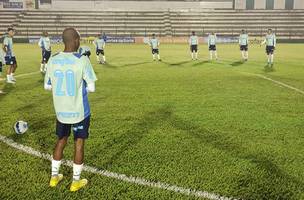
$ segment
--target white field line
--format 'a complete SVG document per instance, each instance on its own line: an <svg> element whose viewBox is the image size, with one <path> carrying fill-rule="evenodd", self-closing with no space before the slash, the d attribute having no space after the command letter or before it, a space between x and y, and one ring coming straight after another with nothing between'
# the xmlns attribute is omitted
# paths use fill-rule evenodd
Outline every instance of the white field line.
<svg viewBox="0 0 304 200"><path fill-rule="evenodd" d="M14 76L17 77L15 78L28 76L36 74L41 73L40 71L35 71L37 72L33 72L21 74Z"/></svg>
<svg viewBox="0 0 304 200"><path fill-rule="evenodd" d="M259 74L244 72L239 72L241 73L250 75L258 77L263 79L266 80L270 81L276 84L280 85L284 87L295 91L304 95L304 91L289 85L284 83L270 78L263 75Z"/></svg>
<svg viewBox="0 0 304 200"><path fill-rule="evenodd" d="M121 174L105 170L101 170L97 168L88 166L84 166L83 170L92 173L119 180L126 182L135 184L154 188L158 188L164 190L171 191L176 193L180 193L184 195L190 196L194 196L199 198L203 198L211 200L235 200L237 199L225 197L212 193L205 191L194 190L194 189L180 187L175 185L171 185L167 183L158 182L154 182L138 177L128 176L124 174ZM51 161L53 157L49 154L42 153L30 147L17 143L10 139L4 136L0 135L0 141L8 145L9 146L21 151L27 154L31 155ZM62 163L65 165L71 167L73 166L73 161L69 160L66 160Z"/></svg>

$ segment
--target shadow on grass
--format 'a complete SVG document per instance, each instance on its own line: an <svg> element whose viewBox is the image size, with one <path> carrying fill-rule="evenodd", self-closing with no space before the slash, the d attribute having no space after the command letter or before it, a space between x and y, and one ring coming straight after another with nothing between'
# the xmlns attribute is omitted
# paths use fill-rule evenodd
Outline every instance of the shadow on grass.
<svg viewBox="0 0 304 200"><path fill-rule="evenodd" d="M162 61L163 63L168 65L169 66L181 66L185 64L193 62L192 60L188 60L186 61L178 62L174 63L170 63L168 62Z"/></svg>
<svg viewBox="0 0 304 200"><path fill-rule="evenodd" d="M109 63L107 63L103 65L100 65L105 67L107 68L118 69L118 68L131 67L145 64L152 63L150 62L138 62L136 63L130 63L122 65L113 65Z"/></svg>
<svg viewBox="0 0 304 200"><path fill-rule="evenodd" d="M135 124L123 133L109 141L104 145L102 149L93 149L93 153L90 153L89 157L94 160L98 154L107 155L107 161L103 163L101 167L104 168L109 169L112 165L121 155L121 154L139 143L142 139L144 137L161 122L166 120L166 118L170 116L170 112L164 109L160 109L153 112L148 113L142 118L135 122ZM94 150L98 150L95 153Z"/></svg>
<svg viewBox="0 0 304 200"><path fill-rule="evenodd" d="M215 132L210 132L210 131L176 117L170 116L168 118L172 126L187 133L189 135L199 140L203 143L231 155L233 157L244 160L248 160L255 166L255 170L249 171L245 176L241 176L238 181L238 188L235 188L237 196L243 199L297 199L298 192L304 190L304 183L291 176L282 170L269 159L273 156L269 155L268 157L262 154L256 154L248 152L246 148L242 147L242 144L234 143L232 139L228 137L223 133ZM256 170L260 171L262 177L255 176Z"/></svg>
<svg viewBox="0 0 304 200"><path fill-rule="evenodd" d="M246 62L242 61L237 61L230 64L230 65L234 67L237 67L242 65Z"/></svg>
<svg viewBox="0 0 304 200"><path fill-rule="evenodd" d="M274 72L275 71L273 67L274 66L265 65L264 68L264 72L269 73Z"/></svg>
<svg viewBox="0 0 304 200"><path fill-rule="evenodd" d="M194 63L192 66L194 67L201 66L205 64L209 63L209 61L199 61L201 62Z"/></svg>
<svg viewBox="0 0 304 200"><path fill-rule="evenodd" d="M132 127L120 135L108 142L106 144L102 149L97 148L89 155L90 159L95 159L98 154L103 155L107 155L106 161L102 164L102 168L110 168L121 155L126 151L133 148L135 146L152 130L163 123L168 123L176 129L181 131L199 141L206 146L210 146L232 156L240 160L248 160L254 167L248 170L236 180L237 184L236 188L232 188L233 195L243 199L297 199L300 191L304 191L304 183L291 176L279 168L271 159L272 155L267 156L264 154L254 153L250 152L240 144L235 142L224 133L218 132L212 132L208 130L173 115L173 109L170 107L163 107L150 113L148 113L142 118L137 120ZM257 170L260 174L257 175Z"/></svg>

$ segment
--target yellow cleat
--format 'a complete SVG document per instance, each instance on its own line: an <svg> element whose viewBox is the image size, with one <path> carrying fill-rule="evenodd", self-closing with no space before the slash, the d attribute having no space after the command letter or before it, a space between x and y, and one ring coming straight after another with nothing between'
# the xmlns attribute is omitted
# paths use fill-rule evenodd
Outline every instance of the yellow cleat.
<svg viewBox="0 0 304 200"><path fill-rule="evenodd" d="M63 175L62 174L58 174L58 176L52 176L50 182L49 186L50 184L50 187L56 187L63 178Z"/></svg>
<svg viewBox="0 0 304 200"><path fill-rule="evenodd" d="M75 192L82 188L86 185L87 185L88 181L87 179L80 179L82 180L74 181L72 183L70 189L71 192Z"/></svg>

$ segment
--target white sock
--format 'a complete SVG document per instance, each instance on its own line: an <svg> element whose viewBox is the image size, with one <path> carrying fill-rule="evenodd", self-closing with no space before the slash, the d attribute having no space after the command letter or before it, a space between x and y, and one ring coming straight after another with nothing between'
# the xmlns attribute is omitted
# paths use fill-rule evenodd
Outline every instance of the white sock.
<svg viewBox="0 0 304 200"><path fill-rule="evenodd" d="M54 176L58 176L60 167L61 165L61 160L59 161L52 159L52 170L51 175Z"/></svg>
<svg viewBox="0 0 304 200"><path fill-rule="evenodd" d="M153 54L153 60L155 60L155 54Z"/></svg>
<svg viewBox="0 0 304 200"><path fill-rule="evenodd" d="M44 65L45 64L41 64L40 71L43 71Z"/></svg>
<svg viewBox="0 0 304 200"><path fill-rule="evenodd" d="M77 181L80 180L80 176L83 168L83 164L79 165L78 165L74 163L73 164L73 180Z"/></svg>
<svg viewBox="0 0 304 200"><path fill-rule="evenodd" d="M99 56L97 54L96 58L99 63L100 61Z"/></svg>
<svg viewBox="0 0 304 200"><path fill-rule="evenodd" d="M245 53L245 59L248 59L249 58L249 54L247 50Z"/></svg>
<svg viewBox="0 0 304 200"><path fill-rule="evenodd" d="M195 58L198 59L198 53L195 53Z"/></svg>
<svg viewBox="0 0 304 200"><path fill-rule="evenodd" d="M10 75L7 75L7 79L8 81L12 79L11 78Z"/></svg>
<svg viewBox="0 0 304 200"><path fill-rule="evenodd" d="M268 63L270 63L270 55L268 55Z"/></svg>
<svg viewBox="0 0 304 200"><path fill-rule="evenodd" d="M242 58L245 59L245 55L244 51L241 51Z"/></svg>
<svg viewBox="0 0 304 200"><path fill-rule="evenodd" d="M102 60L103 56L100 54L98 59L100 63L101 61L102 63Z"/></svg>
<svg viewBox="0 0 304 200"><path fill-rule="evenodd" d="M271 58L270 58L272 65L274 60L274 55L272 54L271 53Z"/></svg>
<svg viewBox="0 0 304 200"><path fill-rule="evenodd" d="M106 58L107 57L103 56L103 61L106 62Z"/></svg>
<svg viewBox="0 0 304 200"><path fill-rule="evenodd" d="M210 53L210 60L212 60L213 54L211 50Z"/></svg>
<svg viewBox="0 0 304 200"><path fill-rule="evenodd" d="M160 55L158 53L157 57L158 55L158 60L160 60Z"/></svg>
<svg viewBox="0 0 304 200"><path fill-rule="evenodd" d="M191 57L193 61L194 58L194 53L191 53Z"/></svg>

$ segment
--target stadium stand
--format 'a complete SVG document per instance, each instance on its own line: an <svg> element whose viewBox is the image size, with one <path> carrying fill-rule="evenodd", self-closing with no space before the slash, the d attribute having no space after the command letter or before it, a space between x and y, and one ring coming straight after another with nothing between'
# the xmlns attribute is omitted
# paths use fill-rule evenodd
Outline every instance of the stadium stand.
<svg viewBox="0 0 304 200"><path fill-rule="evenodd" d="M246 29L250 35L257 36L264 35L266 28L274 28L278 38L287 39L293 38L296 39L304 39L304 14L303 10L295 10L291 11L287 10L227 10L223 10L183 11L92 11L88 12L80 11L37 10L15 11L0 11L1 20L0 31L3 32L8 26L13 25L18 31L18 37L39 36L43 30L47 30L53 36L59 35L65 27L76 27L83 36L95 36L101 32L105 32L109 35L118 36L145 36L154 33L160 36L188 36L190 32L194 30L200 35L204 35L212 31L216 32L220 35L227 35L231 36L238 35L241 29Z"/></svg>

